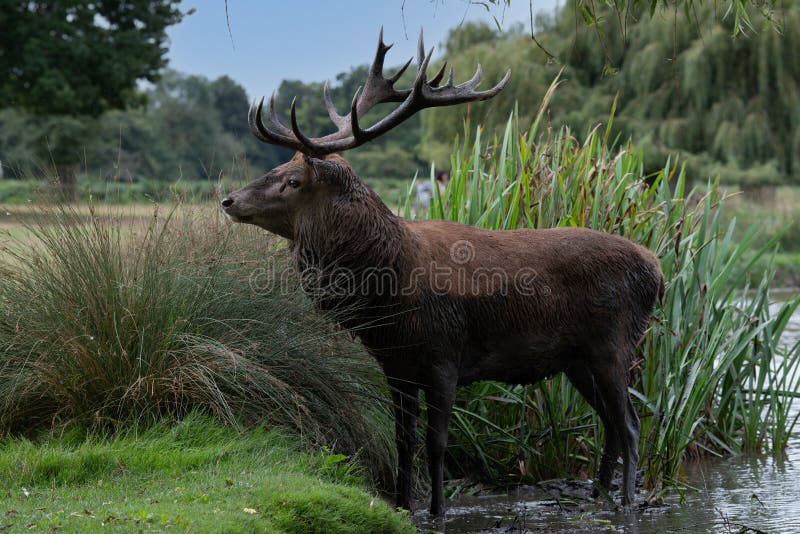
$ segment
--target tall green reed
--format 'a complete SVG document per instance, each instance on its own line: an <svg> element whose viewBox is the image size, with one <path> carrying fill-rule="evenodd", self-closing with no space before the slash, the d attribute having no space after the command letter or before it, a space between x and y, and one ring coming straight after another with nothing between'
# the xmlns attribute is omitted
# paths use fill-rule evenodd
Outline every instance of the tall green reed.
<svg viewBox="0 0 800 534"><path fill-rule="evenodd" d="M610 138L614 110L605 128L598 126L580 142L567 128L554 131L545 123L547 105L558 84L552 84L530 129L522 130L515 110L501 135L487 141L481 129L465 127L464 140L472 136L471 144L455 142L451 164L451 178L441 195L437 187L427 216L493 229L540 228L583 226L618 234L649 247L659 256L667 282L666 296L640 346L633 370L631 391L642 420L641 449L646 481L650 488L679 481L681 462L690 454L720 454L784 448L798 417L790 408L800 386L798 346L783 347L780 339L800 301L797 297L770 309L769 273L756 288L749 285L748 269L765 256L769 263L777 237L758 248L758 228L748 229L739 241L732 240L736 220L726 226L720 221L726 203L716 181L688 191L685 170L669 163L655 175L644 175L644 155L629 144L618 149ZM603 433L597 417L563 375L533 387L483 382L460 389L451 427L448 469L452 475L506 481L590 473L599 460ZM412 217L411 190L400 212Z"/></svg>

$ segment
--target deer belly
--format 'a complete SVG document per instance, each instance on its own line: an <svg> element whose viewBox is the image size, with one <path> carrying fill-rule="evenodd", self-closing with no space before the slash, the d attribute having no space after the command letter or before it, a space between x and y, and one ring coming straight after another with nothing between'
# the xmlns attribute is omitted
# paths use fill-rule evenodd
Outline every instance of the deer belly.
<svg viewBox="0 0 800 534"><path fill-rule="evenodd" d="M568 366L573 351L561 347L551 339L543 343L533 343L505 338L501 341L485 344L467 351L459 371L459 385L481 380L495 380L515 384L532 384L562 371Z"/></svg>

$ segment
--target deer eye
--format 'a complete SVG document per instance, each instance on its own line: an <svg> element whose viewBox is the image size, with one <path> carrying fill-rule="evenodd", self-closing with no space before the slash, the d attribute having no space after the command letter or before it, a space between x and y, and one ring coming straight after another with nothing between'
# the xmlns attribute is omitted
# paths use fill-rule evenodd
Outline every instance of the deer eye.
<svg viewBox="0 0 800 534"><path fill-rule="evenodd" d="M299 181L292 179L290 179L287 183L290 187L294 188L298 188L300 184Z"/></svg>

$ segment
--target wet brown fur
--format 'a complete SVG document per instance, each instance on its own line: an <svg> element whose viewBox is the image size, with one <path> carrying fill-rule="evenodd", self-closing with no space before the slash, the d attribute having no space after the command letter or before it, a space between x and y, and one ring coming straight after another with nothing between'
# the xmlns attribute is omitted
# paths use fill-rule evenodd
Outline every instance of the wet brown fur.
<svg viewBox="0 0 800 534"><path fill-rule="evenodd" d="M426 441L432 484L431 512L444 513L443 464L448 422L456 387L479 379L531 384L562 371L600 415L607 432L598 483L608 489L620 452L624 458L622 504L633 503L638 450L639 422L627 392L629 371L636 347L665 288L658 260L648 250L624 238L583 228L493 231L442 221L409 221L395 216L355 174L344 159L331 155L320 161L298 154L294 159L229 197L241 206L258 206L273 201L277 185L299 180L298 201L286 201L285 221L226 207L234 219L250 222L289 238L297 269L347 270L361 290L358 295L315 295L320 307L347 312L338 321L355 332L383 368L394 395L399 463L396 504L411 509L412 467L420 389L424 391L429 408L429 425ZM397 285L392 292L376 285L367 274L377 268L394 274ZM515 275L528 273L523 291L518 290ZM482 276L483 272L506 272L507 278Z"/></svg>

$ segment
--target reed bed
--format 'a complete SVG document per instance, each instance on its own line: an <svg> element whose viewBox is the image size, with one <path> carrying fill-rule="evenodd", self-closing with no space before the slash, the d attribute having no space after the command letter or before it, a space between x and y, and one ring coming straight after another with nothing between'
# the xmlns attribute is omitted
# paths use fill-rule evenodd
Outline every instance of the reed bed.
<svg viewBox="0 0 800 534"><path fill-rule="evenodd" d="M660 259L667 282L666 296L640 346L632 372L631 392L642 421L641 463L648 488L679 484L682 461L691 456L735 454L745 451L783 451L797 422L797 412L790 408L800 385L800 347L782 345L781 336L800 301L796 296L770 311L770 290L775 245L780 236L765 240L756 226L736 232L736 220L723 224L726 200L715 180L689 190L685 168L669 163L656 174L644 175L644 155L631 144L621 144L609 138L613 119L587 133L582 142L569 129L552 130L546 123L547 105L558 83L551 87L531 127L523 130L516 111L511 114L502 134L486 140L481 129L465 126L464 143L455 142L451 164L451 177L442 193L437 187L426 216L494 229L583 226L621 235L652 249ZM460 389L451 427L448 466L451 477L477 479L494 483L528 481L593 473L600 459L603 432L597 416L563 375L534 386L482 382ZM767 273L753 286L747 271L757 262L767 262ZM400 210L408 217L412 217L413 183Z"/></svg>

